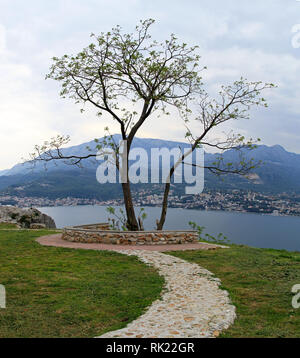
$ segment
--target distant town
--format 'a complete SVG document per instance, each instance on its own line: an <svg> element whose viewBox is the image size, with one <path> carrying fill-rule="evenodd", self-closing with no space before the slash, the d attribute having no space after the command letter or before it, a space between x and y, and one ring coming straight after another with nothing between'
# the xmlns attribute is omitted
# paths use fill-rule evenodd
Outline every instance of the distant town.
<svg viewBox="0 0 300 358"><path fill-rule="evenodd" d="M169 198L169 207L176 208L207 210L214 210L258 213L264 214L300 216L300 194L283 193L277 194L272 194L260 193L242 190L232 190L230 191L206 191L199 195L180 195L171 190ZM117 199L102 201L97 199L68 197L64 198L51 199L43 197L27 197L6 195L0 195L0 205L13 205L21 207L69 206L86 205L116 206L124 204L122 199ZM143 189L133 194L135 205L140 206L160 206L162 201L163 193L156 193L152 190L147 189Z"/></svg>

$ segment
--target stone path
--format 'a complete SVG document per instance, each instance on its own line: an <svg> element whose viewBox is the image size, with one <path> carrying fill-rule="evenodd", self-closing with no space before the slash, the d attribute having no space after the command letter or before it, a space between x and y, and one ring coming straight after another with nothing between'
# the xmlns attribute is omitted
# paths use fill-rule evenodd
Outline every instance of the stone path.
<svg viewBox="0 0 300 358"><path fill-rule="evenodd" d="M220 281L212 273L196 264L189 263L181 259L150 249L126 247L119 248L120 245L102 245L110 246L110 250L124 254L137 256L143 262L156 268L160 275L164 276L166 284L160 299L153 302L144 314L134 321L128 324L125 328L107 333L97 338L125 337L130 338L209 338L217 337L221 331L227 328L233 323L236 316L234 307L231 303L227 291L219 289ZM37 241L44 245L84 248L82 244L87 250L89 245L96 245L100 249L101 244L85 244L66 242L62 242L59 235L53 235L40 238ZM171 245L177 248L188 245ZM89 248L96 250L94 246Z"/></svg>

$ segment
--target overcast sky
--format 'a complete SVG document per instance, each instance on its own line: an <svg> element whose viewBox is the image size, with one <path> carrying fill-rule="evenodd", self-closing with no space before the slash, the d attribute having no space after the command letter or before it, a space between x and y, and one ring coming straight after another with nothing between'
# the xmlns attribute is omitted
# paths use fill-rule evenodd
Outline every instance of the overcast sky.
<svg viewBox="0 0 300 358"><path fill-rule="evenodd" d="M28 155L35 144L39 144L57 134L70 134L74 145L103 136L103 128L109 121L96 119L91 109L81 114L78 107L71 100L59 98L59 85L53 81L44 79L51 62L51 57L78 52L90 43L90 34L109 30L118 24L131 33L140 19L154 18L156 22L152 28L152 36L159 40L165 39L174 32L179 39L191 45L200 45L201 65L208 65L208 70L203 74L205 83L213 90L220 84L227 84L243 76L250 80L261 80L277 84L279 88L265 94L271 108L253 111L251 120L234 123L234 129L249 136L262 138L264 144L271 145L280 144L290 151L300 153L300 48L293 47L292 40L300 45L300 41L292 31L300 21L300 2L295 0L225 0L150 0L0 0L0 118L1 122L0 141L0 170L10 167ZM139 136L183 141L185 130L180 120L167 118L163 120L152 119L139 134ZM110 126L114 132L115 126Z"/></svg>

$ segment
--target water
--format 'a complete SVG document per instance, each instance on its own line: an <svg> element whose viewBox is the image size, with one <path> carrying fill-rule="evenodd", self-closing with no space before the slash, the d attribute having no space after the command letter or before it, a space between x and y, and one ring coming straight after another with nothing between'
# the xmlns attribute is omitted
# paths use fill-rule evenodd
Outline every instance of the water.
<svg viewBox="0 0 300 358"><path fill-rule="evenodd" d="M175 208L169 208L164 229L190 229L188 222L193 221L201 226L205 226L205 233L216 235L221 232L233 243L244 244L251 246L265 248L284 249L294 251L300 251L300 217L285 217L246 213L241 213L217 211L208 211L190 210ZM55 221L58 228L75 225L88 224L100 222L106 222L109 215L106 211L106 206L77 206L73 207L48 207L38 208L43 212L51 216ZM146 207L145 209L148 216L145 222L145 229L150 230L154 228L155 219L159 217L160 208L156 207Z"/></svg>

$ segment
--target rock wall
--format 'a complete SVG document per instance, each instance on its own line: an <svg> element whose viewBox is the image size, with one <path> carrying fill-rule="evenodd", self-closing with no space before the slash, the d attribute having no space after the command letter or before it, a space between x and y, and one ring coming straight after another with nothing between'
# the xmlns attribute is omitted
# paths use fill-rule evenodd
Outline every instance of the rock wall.
<svg viewBox="0 0 300 358"><path fill-rule="evenodd" d="M66 228L63 230L62 239L73 242L92 243L117 244L124 245L155 245L178 244L193 243L198 242L198 235L197 231L144 231L140 232L130 231L113 231L105 229L106 230L101 229L108 224L97 224L99 228L96 231L92 225L88 228L85 226Z"/></svg>
<svg viewBox="0 0 300 358"><path fill-rule="evenodd" d="M0 222L10 223L14 223L23 228L46 228L55 229L56 225L53 219L49 216L45 214L34 208L26 209L16 207L12 206L0 206Z"/></svg>

